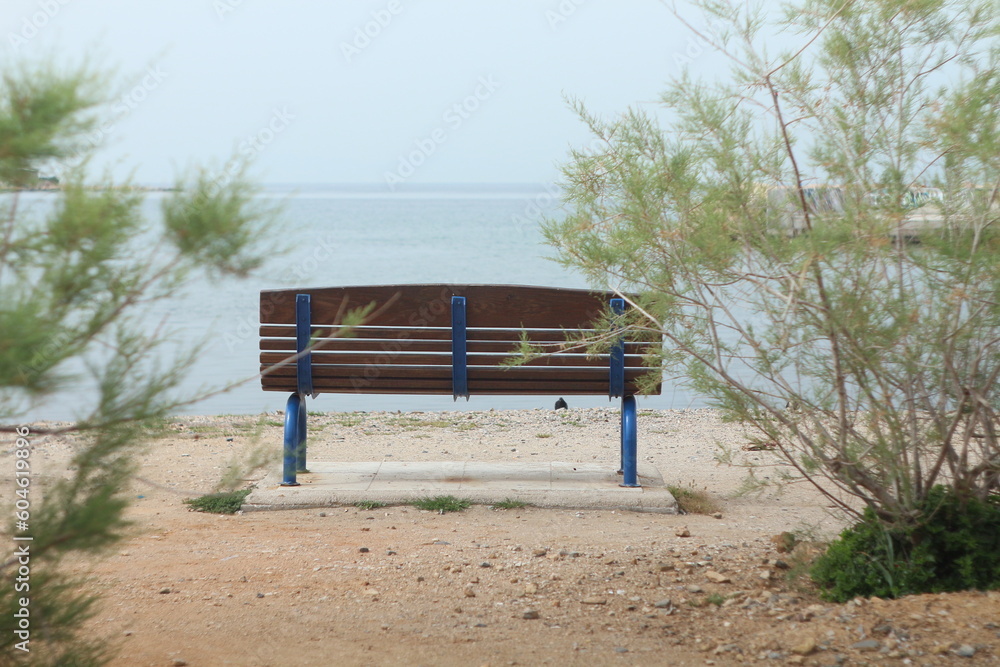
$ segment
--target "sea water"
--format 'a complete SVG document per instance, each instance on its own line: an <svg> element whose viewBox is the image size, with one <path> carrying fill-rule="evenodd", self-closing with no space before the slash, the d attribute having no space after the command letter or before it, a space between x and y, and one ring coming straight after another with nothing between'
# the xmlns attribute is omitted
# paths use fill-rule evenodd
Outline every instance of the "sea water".
<svg viewBox="0 0 1000 667"><path fill-rule="evenodd" d="M233 388L182 409L187 414L252 414L283 409L285 393L261 391L258 378L258 302L261 289L373 284L422 283L497 283L580 288L588 286L582 277L550 259L554 251L544 244L539 225L542 218L560 216L561 206L555 186L528 185L480 186L410 186L389 193L383 186L270 186L258 197L261 205L278 207L278 227L269 240L270 253L266 262L249 280L198 278L182 294L155 305L144 315L147 328L170 333L182 348L203 344L202 355L182 386L182 391L191 393L233 384ZM449 396L325 394L310 402L309 409L322 411L552 408L556 396L477 396L454 403ZM83 382L78 390L53 396L29 406L29 419L63 420L81 416L93 405L94 395ZM674 408L703 407L704 402L667 379L660 396L640 398L640 408ZM157 221L164 193L148 193L143 209L150 220ZM567 398L571 407L607 406L609 398L572 396ZM43 205L50 193L26 193L25 200Z"/></svg>

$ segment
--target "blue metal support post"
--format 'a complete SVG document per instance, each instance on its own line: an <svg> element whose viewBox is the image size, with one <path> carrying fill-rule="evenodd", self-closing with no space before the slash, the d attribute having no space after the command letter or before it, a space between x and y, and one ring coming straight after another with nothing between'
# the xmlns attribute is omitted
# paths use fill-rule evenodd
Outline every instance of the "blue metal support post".
<svg viewBox="0 0 1000 667"><path fill-rule="evenodd" d="M309 350L311 342L311 299L309 294L297 294L295 303L296 321L296 370L297 392L289 397L286 406L284 433L283 466L283 486L297 486L296 472L307 472L307 421L306 396L314 395L311 368L311 354Z"/></svg>
<svg viewBox="0 0 1000 667"><path fill-rule="evenodd" d="M624 364L625 350L624 338L619 337L614 343L611 349L609 363L609 396L622 398L621 413L620 472L623 477L621 487L640 487L637 478L637 409L634 395L626 394L625 383L625 368ZM614 298L610 300L611 311L617 315L623 314L626 308L625 300L621 298Z"/></svg>
<svg viewBox="0 0 1000 667"><path fill-rule="evenodd" d="M469 396L467 373L467 334L466 301L465 297L452 296L452 364L453 386L453 400L457 400L461 396L468 400Z"/></svg>
<svg viewBox="0 0 1000 667"><path fill-rule="evenodd" d="M297 486L296 473L298 467L299 449L301 444L299 431L301 430L303 420L300 416L300 412L304 412L304 407L301 395L293 392L288 399L286 405L284 431L283 456L283 475L282 486Z"/></svg>
<svg viewBox="0 0 1000 667"><path fill-rule="evenodd" d="M620 486L627 487L640 487L637 478L637 408L635 396L631 395L622 396L621 431L621 451L623 480Z"/></svg>

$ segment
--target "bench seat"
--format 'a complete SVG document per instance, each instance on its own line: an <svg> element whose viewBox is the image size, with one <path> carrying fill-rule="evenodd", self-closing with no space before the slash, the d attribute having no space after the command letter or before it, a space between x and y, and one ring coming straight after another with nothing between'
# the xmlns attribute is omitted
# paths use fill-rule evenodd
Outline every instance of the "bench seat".
<svg viewBox="0 0 1000 667"><path fill-rule="evenodd" d="M627 301L610 292L529 286L421 284L265 290L260 295L260 367L262 390L290 392L286 416L284 484L295 485L295 472L305 470L305 398L323 393L391 394L442 394L468 398L472 395L606 395L623 399L622 467L625 486L638 486L635 471L635 399L643 376L653 371L643 363L645 355L659 352L660 340L638 340L593 328L609 312L624 312ZM610 341L605 354L589 355L576 340L604 335ZM362 308L369 309L362 325L345 328L343 321L349 311ZM517 366L510 363L526 342L540 354Z"/></svg>

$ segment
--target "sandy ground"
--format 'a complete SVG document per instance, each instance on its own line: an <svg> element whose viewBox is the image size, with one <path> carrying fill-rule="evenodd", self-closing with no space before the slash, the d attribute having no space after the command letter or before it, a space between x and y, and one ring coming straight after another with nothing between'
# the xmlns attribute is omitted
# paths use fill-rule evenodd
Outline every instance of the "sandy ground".
<svg viewBox="0 0 1000 667"><path fill-rule="evenodd" d="M841 525L817 494L804 485L738 497L749 464L777 465L772 452L747 450L747 437L740 427L721 423L711 410L640 412L640 459L657 467L668 484L706 492L718 505L707 514L666 515L594 510L474 507L461 513L438 514L404 506L245 513L227 516L191 512L182 499L213 491L225 473L266 453L275 461L281 444L280 415L182 418L143 455L141 477L132 491L136 534L98 563L80 563L104 601L88 630L111 641L119 653L113 665L712 665L749 664L862 665L1000 664L1000 592L921 596L895 601L859 600L844 604L824 603L799 573L811 550L807 544L788 554L771 537L789 530L814 541L835 535ZM617 463L617 411L575 409L467 413L329 413L310 416L310 459L331 461L546 460ZM33 460L47 474L60 474L77 444L73 438L36 438ZM236 470L242 486L252 485L264 473ZM717 463L720 446L736 452L735 465ZM777 468L764 467L757 476L777 478Z"/></svg>

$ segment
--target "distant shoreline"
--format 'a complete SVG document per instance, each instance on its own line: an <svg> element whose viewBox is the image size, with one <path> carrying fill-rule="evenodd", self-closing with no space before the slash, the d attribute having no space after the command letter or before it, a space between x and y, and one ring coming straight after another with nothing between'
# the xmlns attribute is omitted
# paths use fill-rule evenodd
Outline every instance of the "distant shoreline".
<svg viewBox="0 0 1000 667"><path fill-rule="evenodd" d="M104 191L109 190L130 192L134 191L143 192L174 192L179 188L171 187L134 185L130 186L114 186L108 187L95 185L93 186L85 186L85 190ZM0 193L37 192L61 192L64 188L60 185L43 185L45 186L13 187L0 186Z"/></svg>

